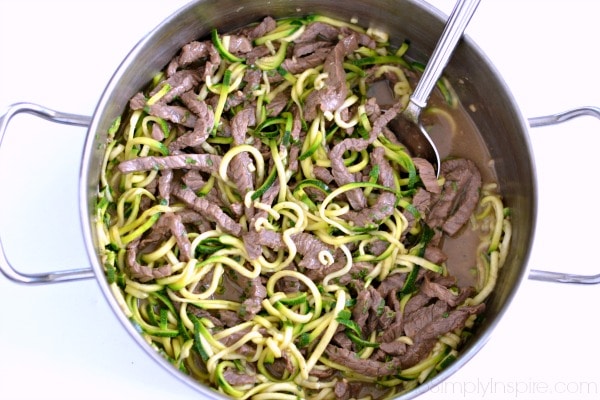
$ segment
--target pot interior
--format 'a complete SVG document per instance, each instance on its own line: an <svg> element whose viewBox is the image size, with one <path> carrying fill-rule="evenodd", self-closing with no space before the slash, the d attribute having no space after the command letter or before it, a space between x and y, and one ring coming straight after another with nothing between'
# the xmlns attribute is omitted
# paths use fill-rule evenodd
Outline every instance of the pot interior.
<svg viewBox="0 0 600 400"><path fill-rule="evenodd" d="M425 63L443 29L444 17L431 6L416 0L386 0L365 3L361 0L301 0L292 2L288 0L253 1L227 0L201 0L189 4L168 18L159 26L142 39L118 68L103 94L95 112L88 134L81 167L80 198L83 229L90 259L103 292L124 326L155 361L180 376L182 380L211 397L219 396L177 371L152 348L146 344L121 311L108 286L97 252L94 227L95 204L100 170L109 128L116 117L123 113L131 97L139 91L164 67L183 45L193 40L207 36L213 27L225 32L259 20L268 14L274 17L299 16L316 13L344 20L355 19L359 25L375 27L389 33L392 43L399 44L407 38L411 44L408 56ZM495 292L487 300L486 319L462 351L457 361L427 384L405 394L400 398L412 398L445 379L467 361L481 348L513 297L525 273L534 231L536 195L535 175L526 124L510 92L493 66L477 46L468 37L458 47L444 74L448 78L478 129L495 165L499 187L505 203L510 209L513 226L512 248L500 274Z"/></svg>

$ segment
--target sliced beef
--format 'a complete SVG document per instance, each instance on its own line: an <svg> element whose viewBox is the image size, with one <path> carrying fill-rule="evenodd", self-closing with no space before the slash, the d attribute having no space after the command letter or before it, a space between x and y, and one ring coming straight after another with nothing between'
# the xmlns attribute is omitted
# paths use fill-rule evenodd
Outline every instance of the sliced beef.
<svg viewBox="0 0 600 400"><path fill-rule="evenodd" d="M306 99L304 115L307 121L313 120L317 114L317 109L326 112L332 112L338 109L346 99L348 92L348 88L346 82L346 75L343 64L345 57L358 48L358 37L354 32L338 40L332 52L331 50L325 59L323 70L327 75L325 82L325 86L321 89L311 92Z"/></svg>
<svg viewBox="0 0 600 400"><path fill-rule="evenodd" d="M264 246L274 250L278 250L284 247L286 245L283 241L281 233L265 229L258 231L251 229L246 233L242 235L242 239L250 260L257 260L262 254L262 247Z"/></svg>
<svg viewBox="0 0 600 400"><path fill-rule="evenodd" d="M334 178L332 174L329 170L329 169L319 166L314 166L313 169L313 173L317 179L325 183L326 184L330 184L334 179Z"/></svg>
<svg viewBox="0 0 600 400"><path fill-rule="evenodd" d="M396 356L401 355L405 353L407 349L407 347L406 343L399 341L391 341L389 342L385 342L380 344L379 348L387 354L394 356Z"/></svg>
<svg viewBox="0 0 600 400"><path fill-rule="evenodd" d="M252 320L256 314L262 310L262 301L266 298L267 294L266 288L262 283L260 277L252 279L246 279L246 283L244 289L244 293L246 298L242 303L239 313L242 319L246 321Z"/></svg>
<svg viewBox="0 0 600 400"><path fill-rule="evenodd" d="M176 72L150 92L150 97L157 93L168 85L168 91L160 100L160 102L167 103L171 102L172 100L186 92L191 90L196 87L202 78L198 72L194 70L181 70Z"/></svg>
<svg viewBox="0 0 600 400"><path fill-rule="evenodd" d="M246 107L240 111L232 118L231 123L232 134L233 140L235 145L240 145L245 143L247 136L248 131L248 127L252 126L256 124L256 111L254 107Z"/></svg>
<svg viewBox="0 0 600 400"><path fill-rule="evenodd" d="M242 372L236 369L232 368L226 368L223 372L223 377L230 385L234 386L238 386L252 384L256 383L259 380L255 374L251 374L246 371Z"/></svg>
<svg viewBox="0 0 600 400"><path fill-rule="evenodd" d="M328 345L325 351L326 356L332 361L343 365L360 374L372 377L383 377L398 374L402 366L399 360L395 358L387 362L382 362L369 359L361 359L357 353L347 349Z"/></svg>
<svg viewBox="0 0 600 400"><path fill-rule="evenodd" d="M449 308L448 304L440 300L434 303L419 309L409 314L405 315L404 330L407 336L414 337L423 329L433 322L441 319L444 314L448 312Z"/></svg>
<svg viewBox="0 0 600 400"><path fill-rule="evenodd" d="M252 50L253 46L250 38L244 35L237 35L233 34L229 36L229 44L228 51L233 54L238 55L242 55Z"/></svg>
<svg viewBox="0 0 600 400"><path fill-rule="evenodd" d="M172 187L173 178L174 174L172 169L168 169L166 170L162 170L158 179L158 191L161 198L169 202L171 190L172 190L171 185Z"/></svg>
<svg viewBox="0 0 600 400"><path fill-rule="evenodd" d="M363 227L367 227L379 225L384 219L392 215L395 209L396 203L396 195L388 191L382 191L379 195L375 203L371 207L365 208L357 212L352 210L341 217L353 222L356 226ZM378 166L379 170L378 181L382 186L393 188L394 184L394 178L393 171L391 166L384 156L385 152L383 147L376 147L371 153L371 161L372 167Z"/></svg>
<svg viewBox="0 0 600 400"><path fill-rule="evenodd" d="M242 230L241 225L229 216L219 207L203 198L197 196L194 192L189 189L175 188L173 194L180 199L195 211L203 215L208 219L214 222L225 232L237 236L241 234Z"/></svg>
<svg viewBox="0 0 600 400"><path fill-rule="evenodd" d="M441 194L431 208L431 212L427 217L426 222L433 228L442 228L445 232L451 236L457 233L469 219L478 203L481 186L481 176L479 171L475 164L470 160L464 159L453 159L442 162L441 173L446 179Z"/></svg>
<svg viewBox="0 0 600 400"><path fill-rule="evenodd" d="M204 143L209 136L214 124L214 114L204 101L197 100L196 95L192 92L187 92L182 96L182 100L186 103L186 105L197 117L193 130L186 133L179 137L169 145L169 150L172 152L188 147L194 147L199 146Z"/></svg>
<svg viewBox="0 0 600 400"><path fill-rule="evenodd" d="M214 74L221 61L221 57L211 41L207 40L208 41L193 41L183 46L178 57L174 58L168 66L167 69L167 76L171 76L175 74L178 69L190 66L190 65L204 61L204 76Z"/></svg>
<svg viewBox="0 0 600 400"><path fill-rule="evenodd" d="M334 179L338 186L342 186L349 183L355 182L355 178L348 170L343 161L343 155L345 152L350 150L358 152L365 150L369 144L366 140L360 139L348 138L335 145L330 152L329 155L331 162L331 172ZM359 189L354 189L346 192L346 196L353 210L362 210L366 205L366 199L363 192Z"/></svg>
<svg viewBox="0 0 600 400"><path fill-rule="evenodd" d="M288 374L293 373L295 368L291 358L288 354L288 351L284 350L282 353L282 357L276 358L273 362L269 364L264 363L266 368L271 374L271 375L279 379L283 379L287 373Z"/></svg>
<svg viewBox="0 0 600 400"><path fill-rule="evenodd" d="M473 294L473 288L470 287L457 289L454 284L457 280L453 278L448 282L441 281L437 282L427 275L426 275L421 287L421 291L425 294L433 298L437 298L447 303L452 307L456 307L464 302L466 298ZM454 292L451 288L455 288Z"/></svg>
<svg viewBox="0 0 600 400"><path fill-rule="evenodd" d="M299 266L309 269L318 269L323 267L323 264L319 261L318 256L320 252L325 251L333 255L334 251L332 247L323 242L314 235L302 232L297 234L292 235L292 239L296 247L298 253L303 256L299 264Z"/></svg>
<svg viewBox="0 0 600 400"><path fill-rule="evenodd" d="M197 118L190 110L184 107L176 105L168 105L161 103L156 103L148 107L148 113L153 116L159 117L173 123L182 125L188 128L192 128L195 126Z"/></svg>
<svg viewBox="0 0 600 400"><path fill-rule="evenodd" d="M155 170L178 169L199 170L208 173L217 173L221 160L221 156L208 154L179 154L168 156L151 156L141 157L121 162L118 166L121 173L126 173Z"/></svg>
<svg viewBox="0 0 600 400"><path fill-rule="evenodd" d="M316 49L316 51L302 57L297 57L289 58L285 59L281 65L282 68L289 72L293 74L297 74L301 73L310 68L314 68L324 63L323 62L331 52L331 47L324 47L322 48ZM315 105L316 108L316 102Z"/></svg>
<svg viewBox="0 0 600 400"><path fill-rule="evenodd" d="M179 215L174 213L169 212L165 214L166 218L167 218L171 234L176 238L177 243L179 250L179 258L183 261L189 261L192 255L191 252L191 243L188 236L187 231Z"/></svg>
<svg viewBox="0 0 600 400"><path fill-rule="evenodd" d="M235 155L230 162L227 172L229 179L231 179L241 197L244 198L247 193L254 190L254 174L249 168L254 164L250 155L246 152L242 152Z"/></svg>
<svg viewBox="0 0 600 400"><path fill-rule="evenodd" d="M312 41L304 43L296 43L293 47L293 57L297 59L313 53L319 50L324 48L331 49L334 45L329 41L319 40L321 41Z"/></svg>
<svg viewBox="0 0 600 400"><path fill-rule="evenodd" d="M294 42L298 44L305 43L312 43L318 40L325 40L331 42L337 40L339 33L339 29L336 27L330 24L319 22L312 22L306 26L304 31Z"/></svg>
<svg viewBox="0 0 600 400"><path fill-rule="evenodd" d="M436 194L441 192L441 188L438 183L435 171L433 165L428 161L422 158L415 157L412 159L418 172L422 182L427 191L431 192Z"/></svg>
<svg viewBox="0 0 600 400"><path fill-rule="evenodd" d="M172 269L170 265L166 265L155 268L148 267L150 266L140 264L137 259L138 249L140 240L138 239L128 243L126 251L126 264L128 268L129 276L133 279L143 283L172 275Z"/></svg>
<svg viewBox="0 0 600 400"><path fill-rule="evenodd" d="M222 344L226 346L230 346L234 344L240 340L244 336L250 332L250 328L245 328L245 329L237 331L231 334L220 339L219 340ZM247 342L237 349L237 352L243 355L250 357L256 355L256 346L251 342Z"/></svg>
<svg viewBox="0 0 600 400"><path fill-rule="evenodd" d="M266 35L269 32L276 28L276 21L271 16L267 16L257 25L255 27L244 29L242 30L241 34L247 36L251 40L253 40Z"/></svg>

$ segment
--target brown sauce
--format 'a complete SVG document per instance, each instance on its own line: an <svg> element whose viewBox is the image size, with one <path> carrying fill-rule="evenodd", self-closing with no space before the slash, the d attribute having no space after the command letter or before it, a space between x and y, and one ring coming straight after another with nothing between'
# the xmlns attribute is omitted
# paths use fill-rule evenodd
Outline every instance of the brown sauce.
<svg viewBox="0 0 600 400"><path fill-rule="evenodd" d="M470 117L468 112L460 102L454 107L449 106L441 97L440 93L434 92L430 101L431 106L424 110L421 117L439 151L442 160L449 157L458 157L471 159L478 167L482 177L483 185L490 183L497 182L496 175L489 152L476 126ZM481 242L480 234L472 228L468 223L462 230L453 237L445 237L442 249L448 257L446 265L450 274L456 276L459 286L474 286L477 279L476 269L477 259L477 248Z"/></svg>

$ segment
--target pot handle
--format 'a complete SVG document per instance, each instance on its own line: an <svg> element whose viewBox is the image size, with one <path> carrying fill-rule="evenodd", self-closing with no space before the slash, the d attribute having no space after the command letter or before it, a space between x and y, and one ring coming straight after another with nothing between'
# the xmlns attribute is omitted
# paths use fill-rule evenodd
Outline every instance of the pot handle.
<svg viewBox="0 0 600 400"><path fill-rule="evenodd" d="M78 280L92 278L94 277L93 270L88 268L54 271L50 272L30 274L20 272L12 266L6 256L0 236L0 270L6 277L15 282L26 284L44 284ZM55 123L86 127L88 127L91 121L91 117L73 114L58 112L33 103L17 103L10 106L4 115L0 116L0 148L10 121L15 115L22 113L28 113Z"/></svg>
<svg viewBox="0 0 600 400"><path fill-rule="evenodd" d="M555 114L532 118L528 120L530 127L539 127L558 124L577 117L586 116L591 116L600 119L600 108L592 106L586 106ZM530 270L529 279L533 280L550 282L565 283L590 284L596 284L600 283L600 274L592 275L582 275L548 271L538 270Z"/></svg>

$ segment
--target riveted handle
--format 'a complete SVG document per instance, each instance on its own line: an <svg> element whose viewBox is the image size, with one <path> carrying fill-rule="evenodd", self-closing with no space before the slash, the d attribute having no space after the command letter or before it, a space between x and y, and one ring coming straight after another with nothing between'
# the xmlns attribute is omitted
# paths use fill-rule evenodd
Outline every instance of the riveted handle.
<svg viewBox="0 0 600 400"><path fill-rule="evenodd" d="M94 275L92 268L71 269L31 274L21 272L12 265L6 256L1 236L0 237L0 270L6 277L15 282L26 284L44 284L78 280L92 278ZM36 104L30 103L18 103L9 107L5 114L0 117L0 149L9 124L12 118L18 114L23 113L31 114L55 123L86 127L90 124L91 118L87 116L58 112Z"/></svg>

